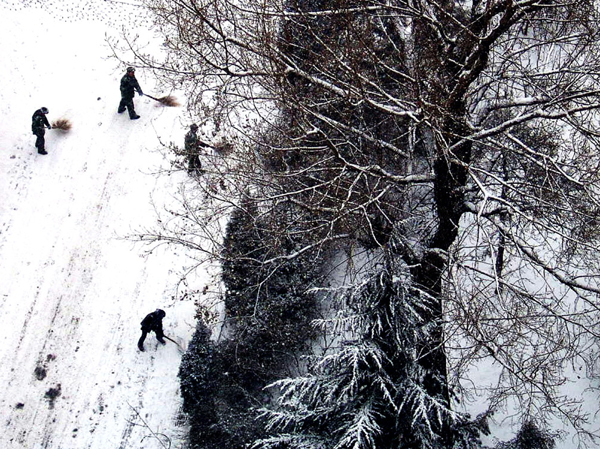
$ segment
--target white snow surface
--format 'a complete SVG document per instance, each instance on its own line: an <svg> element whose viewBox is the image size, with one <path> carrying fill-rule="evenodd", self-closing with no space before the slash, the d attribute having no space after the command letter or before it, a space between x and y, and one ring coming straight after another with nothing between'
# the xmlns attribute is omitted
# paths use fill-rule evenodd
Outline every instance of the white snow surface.
<svg viewBox="0 0 600 449"><path fill-rule="evenodd" d="M161 177L154 173L165 162L157 140L181 142L185 129L182 108L166 108L144 96L133 99L141 119L131 122L126 114L117 114L120 78L124 73L124 66L111 58L104 34L119 33L118 26L130 20L129 28L140 25L119 2L103 2L107 7L95 19L79 8L94 2L59 2L60 9L47 2L43 8L35 2L3 0L0 4L0 183L0 413L0 448L56 449L105 448L118 449L180 447L184 430L177 419L181 404L177 374L182 354L174 344L158 345L153 333L147 337L145 354L136 349L142 318L159 307L165 310L164 333L186 344L193 333L195 308L192 300L181 301L177 271L185 264L185 253L160 251L143 258L143 248L122 237L154 225L156 218L152 203L167 203L179 183L190 182L185 172ZM30 128L32 112L43 106L49 107L49 121L67 117L73 126L70 132L46 131L47 156L37 154ZM152 95L154 83L141 69L136 74L143 90ZM199 272L196 288L200 289L208 282L209 276ZM59 397L47 397L60 389Z"/></svg>

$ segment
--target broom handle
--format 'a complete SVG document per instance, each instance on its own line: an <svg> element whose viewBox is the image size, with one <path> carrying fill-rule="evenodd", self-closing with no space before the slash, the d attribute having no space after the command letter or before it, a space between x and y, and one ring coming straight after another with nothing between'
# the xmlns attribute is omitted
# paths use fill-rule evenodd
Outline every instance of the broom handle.
<svg viewBox="0 0 600 449"><path fill-rule="evenodd" d="M163 337L169 340L175 344L182 349L180 345L175 341L169 337L163 334Z"/></svg>
<svg viewBox="0 0 600 449"><path fill-rule="evenodd" d="M159 99L150 95L146 94L143 94L146 96L156 101L160 101Z"/></svg>

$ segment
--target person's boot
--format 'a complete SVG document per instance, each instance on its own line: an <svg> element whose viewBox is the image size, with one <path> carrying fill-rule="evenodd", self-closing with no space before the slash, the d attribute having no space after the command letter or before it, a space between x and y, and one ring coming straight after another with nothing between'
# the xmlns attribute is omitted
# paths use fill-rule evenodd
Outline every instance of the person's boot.
<svg viewBox="0 0 600 449"><path fill-rule="evenodd" d="M41 148L43 149L38 149L38 153L43 155L47 155L48 154L46 150L45 152L45 149Z"/></svg>
<svg viewBox="0 0 600 449"><path fill-rule="evenodd" d="M131 120L136 120L140 118L140 115L135 114L131 116L130 117Z"/></svg>
<svg viewBox="0 0 600 449"><path fill-rule="evenodd" d="M141 352L145 352L145 350L143 344L138 343L138 348Z"/></svg>
<svg viewBox="0 0 600 449"><path fill-rule="evenodd" d="M157 339L161 344L166 345L166 344L165 340L161 337L157 337Z"/></svg>

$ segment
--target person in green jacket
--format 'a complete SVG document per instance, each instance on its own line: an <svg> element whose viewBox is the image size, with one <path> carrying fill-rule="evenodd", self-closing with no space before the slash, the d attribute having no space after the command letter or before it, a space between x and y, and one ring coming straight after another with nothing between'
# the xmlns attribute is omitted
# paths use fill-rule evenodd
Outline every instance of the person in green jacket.
<svg viewBox="0 0 600 449"><path fill-rule="evenodd" d="M188 159L188 174L193 175L198 175L203 173L202 166L199 155L200 155L200 147L207 147L208 145L200 140L197 134L198 127L195 123L190 126L190 131L186 134L184 143L185 153Z"/></svg>

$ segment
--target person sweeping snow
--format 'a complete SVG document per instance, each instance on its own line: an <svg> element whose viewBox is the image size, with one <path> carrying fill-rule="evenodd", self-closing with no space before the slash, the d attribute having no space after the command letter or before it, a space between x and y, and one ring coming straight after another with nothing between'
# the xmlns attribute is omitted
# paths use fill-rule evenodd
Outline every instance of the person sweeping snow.
<svg viewBox="0 0 600 449"><path fill-rule="evenodd" d="M35 146L37 149L39 154L45 155L48 154L45 148L45 129L51 129L51 126L46 116L49 112L48 108L42 107L35 111L32 117L32 133L37 136Z"/></svg>
<svg viewBox="0 0 600 449"><path fill-rule="evenodd" d="M121 99L117 112L122 113L127 109L131 120L135 120L141 117L135 112L133 100L136 90L140 97L144 95L135 76L135 69L132 67L128 67L125 74L121 79L120 85Z"/></svg>
<svg viewBox="0 0 600 449"><path fill-rule="evenodd" d="M141 326L142 334L138 342L138 349L143 352L145 351L143 344L148 333L154 331L157 339L162 345L166 344L164 337L163 329L162 324L162 320L167 314L161 309L155 309L157 310L147 315L141 322Z"/></svg>
<svg viewBox="0 0 600 449"><path fill-rule="evenodd" d="M188 174L193 175L193 174L198 175L203 173L202 166L200 159L200 152L202 147L207 147L208 145L200 140L197 134L198 129L198 125L192 124L190 127L190 131L186 134L184 143L185 153L188 159Z"/></svg>

